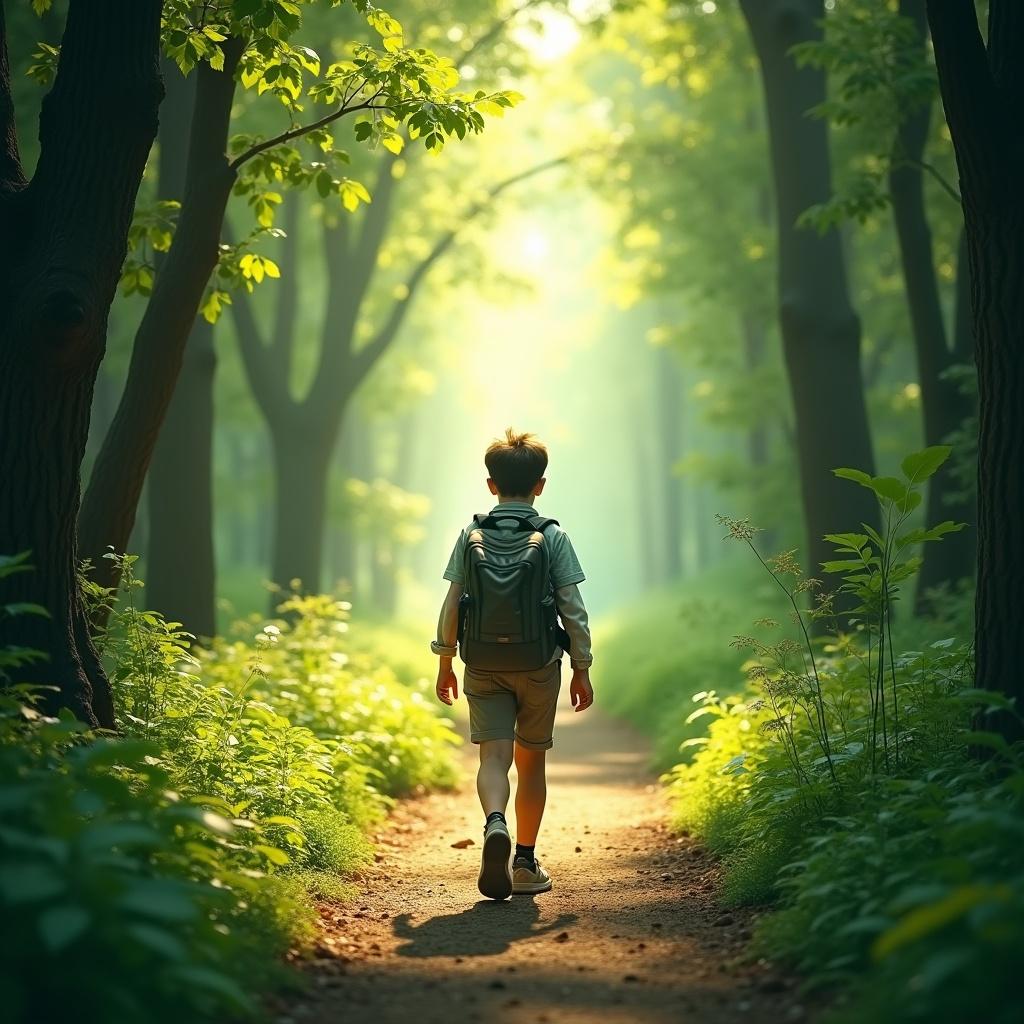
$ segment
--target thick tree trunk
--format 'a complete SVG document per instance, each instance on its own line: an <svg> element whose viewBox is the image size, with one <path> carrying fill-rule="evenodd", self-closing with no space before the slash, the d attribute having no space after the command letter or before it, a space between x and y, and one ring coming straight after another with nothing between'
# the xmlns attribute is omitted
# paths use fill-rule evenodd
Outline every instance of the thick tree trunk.
<svg viewBox="0 0 1024 1024"><path fill-rule="evenodd" d="M970 405L957 382L944 376L956 358L948 342L935 266L932 236L926 209L922 161L930 127L932 111L930 103L912 112L900 125L893 154L893 167L889 179L891 200L915 348L921 392L925 443L930 446L945 443L971 413ZM971 529L948 535L941 543L924 545L922 567L918 578L915 609L921 615L929 610L928 592L932 589L973 575L973 502L958 496L959 484L949 471L939 473L929 481L926 517L930 526L948 519L969 522ZM901 0L900 13L916 26L920 48L924 48L927 36L925 0Z"/></svg>
<svg viewBox="0 0 1024 1024"><path fill-rule="evenodd" d="M1020 670L1019 643L1024 631L1024 603L1020 598L1020 582L1024 577L1024 532L1020 528L1024 502L1024 291L1020 284L1024 270L1024 199L1020 188L1024 167L1024 8L1015 0L991 0L987 53L978 25L973 0L928 0L928 10L944 107L955 147L967 230L975 346L979 391L978 488L978 556L976 593L975 684L1003 692L1024 707L1024 675ZM1009 739L1021 738L1020 720L1007 715L995 719Z"/></svg>
<svg viewBox="0 0 1024 1024"><path fill-rule="evenodd" d="M143 482L180 373L185 349L204 290L217 259L223 217L236 175L225 154L235 82L233 75L243 45L234 39L224 42L225 68L218 73L202 62L197 69L196 96L190 139L185 194L173 243L161 267L135 339L126 385L115 417L96 462L83 503L79 524L83 553L92 556L95 563L109 569L97 576L106 585L117 584L111 563L100 559L109 546L124 552L133 526Z"/></svg>
<svg viewBox="0 0 1024 1024"><path fill-rule="evenodd" d="M148 478L149 543L146 570L147 604L169 619L180 623L196 637L208 639L216 635L216 572L213 525L213 453L215 353L213 325L199 318L190 337L177 387L155 450Z"/></svg>
<svg viewBox="0 0 1024 1024"><path fill-rule="evenodd" d="M13 574L0 582L0 605L29 601L47 608L49 617L25 614L0 618L0 643L36 649L47 659L18 672L18 680L54 685L59 690L46 698L51 707L68 707L88 723L115 726L110 689L90 640L77 580L76 521L80 498L80 469L87 439L91 398L105 343L107 317L126 250L127 233L145 162L156 132L161 87L157 61L160 8L159 0L71 0L56 80L44 101L40 121L40 157L32 183L26 185L18 160L6 63L6 30L0 13L0 178L0 224L5 270L0 279L0 478L0 555L29 551L32 571ZM111 96L119 97L116 118L108 110Z"/></svg>
<svg viewBox="0 0 1024 1024"><path fill-rule="evenodd" d="M825 74L813 68L798 69L790 51L797 43L822 37L823 0L741 0L741 7L750 28L763 76L777 211L779 255L779 312L785 360L793 401L810 574L818 574L820 563L830 557L833 549L822 537L828 532L857 529L861 523L878 524L878 511L873 495L833 476L832 469L842 466L873 472L874 463L861 374L859 320L851 305L840 236L833 231L823 235L796 226L801 213L814 204L825 201L832 190L827 127L822 120L807 116L810 109L826 99Z"/></svg>

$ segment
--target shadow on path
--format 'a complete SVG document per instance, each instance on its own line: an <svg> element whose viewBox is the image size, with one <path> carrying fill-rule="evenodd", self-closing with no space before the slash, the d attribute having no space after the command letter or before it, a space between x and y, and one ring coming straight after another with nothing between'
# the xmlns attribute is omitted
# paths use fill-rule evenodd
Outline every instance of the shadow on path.
<svg viewBox="0 0 1024 1024"><path fill-rule="evenodd" d="M518 941L535 938L550 932L560 932L577 921L577 914L565 913L539 926L541 910L534 899L520 897L508 902L480 900L461 912L434 916L416 925L411 924L411 913L399 914L393 921L393 930L396 937L404 942L394 950L398 956L420 958L461 956L468 957L491 956L506 952Z"/></svg>

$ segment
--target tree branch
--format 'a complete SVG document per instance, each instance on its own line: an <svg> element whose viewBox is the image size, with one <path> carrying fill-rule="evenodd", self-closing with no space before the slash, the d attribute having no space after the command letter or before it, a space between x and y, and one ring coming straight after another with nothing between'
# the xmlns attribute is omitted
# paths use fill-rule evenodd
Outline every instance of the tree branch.
<svg viewBox="0 0 1024 1024"><path fill-rule="evenodd" d="M404 296L394 303L386 320L374 337L362 348L355 353L352 364L352 379L349 385L351 390L358 386L394 340L406 316L419 287L429 271L455 242L462 229L492 205L493 201L508 189L525 180L568 162L569 156L562 156L536 165L505 179L489 189L484 198L472 204L459 221L457 225L439 237L429 252L412 271L406 280Z"/></svg>
<svg viewBox="0 0 1024 1024"><path fill-rule="evenodd" d="M18 191L27 185L20 159L16 127L15 108L11 88L7 41L7 32L4 5L0 2L0 194Z"/></svg>
<svg viewBox="0 0 1024 1024"><path fill-rule="evenodd" d="M382 90L378 90L368 101L350 107L344 102L335 110L317 120L306 125L300 125L254 145L234 159L230 165L236 171L244 163L260 153L330 124L347 114L362 110L383 109L383 105L372 102L379 97Z"/></svg>
<svg viewBox="0 0 1024 1024"><path fill-rule="evenodd" d="M997 108L997 99L986 52L975 12L974 0L927 0L927 9L944 109L954 142L961 179L976 184L991 181L997 173L1000 161L993 121ZM986 191L983 183L980 188L969 188L963 191L976 194Z"/></svg>

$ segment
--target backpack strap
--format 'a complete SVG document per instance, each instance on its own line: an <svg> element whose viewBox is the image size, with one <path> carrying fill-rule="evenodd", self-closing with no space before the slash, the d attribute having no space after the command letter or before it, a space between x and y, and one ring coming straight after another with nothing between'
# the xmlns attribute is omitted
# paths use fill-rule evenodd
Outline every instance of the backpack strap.
<svg viewBox="0 0 1024 1024"><path fill-rule="evenodd" d="M473 518L477 527L484 529L499 529L498 523L512 518L518 521L520 530L527 530L543 533L546 528L553 524L558 526L558 520L539 516L524 516L519 513L502 514L498 516L487 514L476 514Z"/></svg>
<svg viewBox="0 0 1024 1024"><path fill-rule="evenodd" d="M539 516L534 516L525 520L534 530L543 534L546 529L552 525L560 525L556 519Z"/></svg>

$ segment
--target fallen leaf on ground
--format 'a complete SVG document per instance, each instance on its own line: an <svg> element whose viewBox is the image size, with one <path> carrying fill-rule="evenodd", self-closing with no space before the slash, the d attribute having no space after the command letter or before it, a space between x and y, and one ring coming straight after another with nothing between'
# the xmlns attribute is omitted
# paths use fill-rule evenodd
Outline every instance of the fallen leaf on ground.
<svg viewBox="0 0 1024 1024"><path fill-rule="evenodd" d="M457 849L464 849L474 845L474 840L471 838L464 838L451 844L451 847Z"/></svg>
<svg viewBox="0 0 1024 1024"><path fill-rule="evenodd" d="M562 943L568 941L570 937L568 932L564 931L555 936L554 941Z"/></svg>

